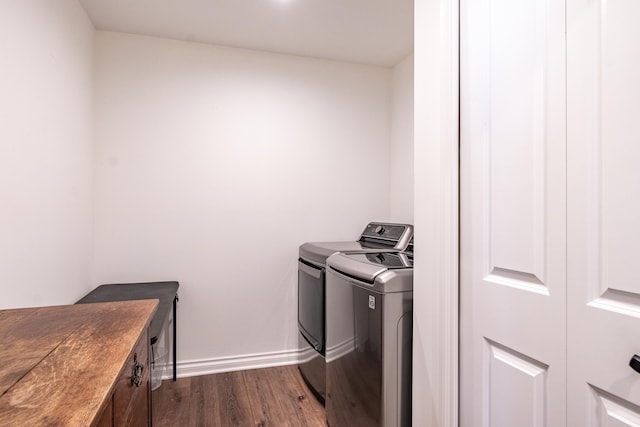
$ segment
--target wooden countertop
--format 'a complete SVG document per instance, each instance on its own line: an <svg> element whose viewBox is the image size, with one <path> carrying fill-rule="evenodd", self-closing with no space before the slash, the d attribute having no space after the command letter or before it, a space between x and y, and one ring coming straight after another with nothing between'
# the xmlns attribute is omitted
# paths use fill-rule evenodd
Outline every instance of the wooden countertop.
<svg viewBox="0 0 640 427"><path fill-rule="evenodd" d="M118 378L138 338L148 325L157 308L158 300L129 301L5 310L0 311L0 426L56 425L63 426L89 426L94 424L108 402Z"/></svg>

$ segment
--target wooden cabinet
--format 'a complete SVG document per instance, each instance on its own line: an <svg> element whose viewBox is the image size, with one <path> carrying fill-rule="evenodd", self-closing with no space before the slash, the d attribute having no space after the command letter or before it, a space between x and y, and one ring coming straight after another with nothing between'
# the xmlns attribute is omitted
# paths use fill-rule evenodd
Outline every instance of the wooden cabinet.
<svg viewBox="0 0 640 427"><path fill-rule="evenodd" d="M149 344L148 331L145 331L140 337L129 357L117 381L114 391L109 399L107 407L102 414L97 424L101 427L140 426L151 425L151 402L150 373Z"/></svg>
<svg viewBox="0 0 640 427"><path fill-rule="evenodd" d="M107 406L100 417L98 423L97 421L96 427L113 427L113 398L109 398Z"/></svg>
<svg viewBox="0 0 640 427"><path fill-rule="evenodd" d="M118 380L116 388L113 395L114 417L114 426L133 426L150 425L150 383L149 340L147 330L139 340L135 347L132 355L128 359L123 372Z"/></svg>
<svg viewBox="0 0 640 427"><path fill-rule="evenodd" d="M157 306L157 300L130 301L10 310L0 311L0 352L3 362L0 366L0 426L33 425L62 426L140 426L151 425L151 399L148 326Z"/></svg>

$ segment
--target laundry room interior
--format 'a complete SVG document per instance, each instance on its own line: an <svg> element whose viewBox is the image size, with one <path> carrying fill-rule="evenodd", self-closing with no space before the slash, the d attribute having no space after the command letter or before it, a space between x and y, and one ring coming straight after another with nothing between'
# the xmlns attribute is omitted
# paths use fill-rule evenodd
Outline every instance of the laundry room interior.
<svg viewBox="0 0 640 427"><path fill-rule="evenodd" d="M165 370L164 380L297 364L305 351L299 344L297 321L298 246L313 241L356 241L369 222L415 224L420 246L420 222L414 215L429 204L425 181L427 170L414 171L417 151L427 169L431 158L414 145L414 68L419 67L414 55L414 1L384 2L371 7L359 1L332 3L335 11L293 1L242 2L234 8L219 2L231 16L215 16L216 7L180 15L199 2L105 2L90 0L27 0L0 4L0 89L2 197L3 203L0 273L7 288L1 310L73 304L101 284L179 281L176 325L177 355L175 371ZM207 18L224 29L207 40ZM253 38L237 35L253 31ZM371 8L365 18L360 8ZM300 18L297 26L286 22ZM317 27L303 30L312 21Z"/></svg>
<svg viewBox="0 0 640 427"><path fill-rule="evenodd" d="M639 1L374 0L0 0L0 274L4 296L0 305L0 426L33 425L94 426L243 426L420 427L640 425L640 314L639 238L640 133L636 125L640 88Z"/></svg>

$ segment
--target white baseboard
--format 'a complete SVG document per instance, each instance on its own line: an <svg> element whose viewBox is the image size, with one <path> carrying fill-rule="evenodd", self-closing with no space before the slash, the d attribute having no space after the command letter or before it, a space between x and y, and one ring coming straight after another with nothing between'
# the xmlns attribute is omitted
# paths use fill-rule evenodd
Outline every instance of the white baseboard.
<svg viewBox="0 0 640 427"><path fill-rule="evenodd" d="M293 350L255 354L224 357L210 359L187 361L179 361L177 364L177 377L180 378L235 371L297 364L304 360L307 355L307 349ZM173 367L171 363L166 363L162 379L171 379L173 374L172 371Z"/></svg>
<svg viewBox="0 0 640 427"><path fill-rule="evenodd" d="M354 337L350 337L342 342L330 347L327 347L326 352L326 359L327 363L337 359L355 350L356 346L355 342Z"/></svg>

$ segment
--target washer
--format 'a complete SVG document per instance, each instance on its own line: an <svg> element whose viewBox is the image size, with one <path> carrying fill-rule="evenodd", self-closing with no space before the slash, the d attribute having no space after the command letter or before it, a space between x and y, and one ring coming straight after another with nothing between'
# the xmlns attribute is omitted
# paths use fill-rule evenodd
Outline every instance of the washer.
<svg viewBox="0 0 640 427"><path fill-rule="evenodd" d="M408 224L400 224L376 222L372 222L367 225L357 241L331 242L311 242L305 243L299 247L298 272L298 324L300 348L304 349L299 368L303 378L316 397L324 404L326 394L325 331L325 284L326 262L329 257L336 253L358 253L405 250L409 245L413 236L413 226Z"/></svg>
<svg viewBox="0 0 640 427"><path fill-rule="evenodd" d="M327 261L326 294L326 341L327 385L326 414L329 427L409 427L411 423L412 308L413 304L413 255L408 252L381 252L383 253L333 254Z"/></svg>

